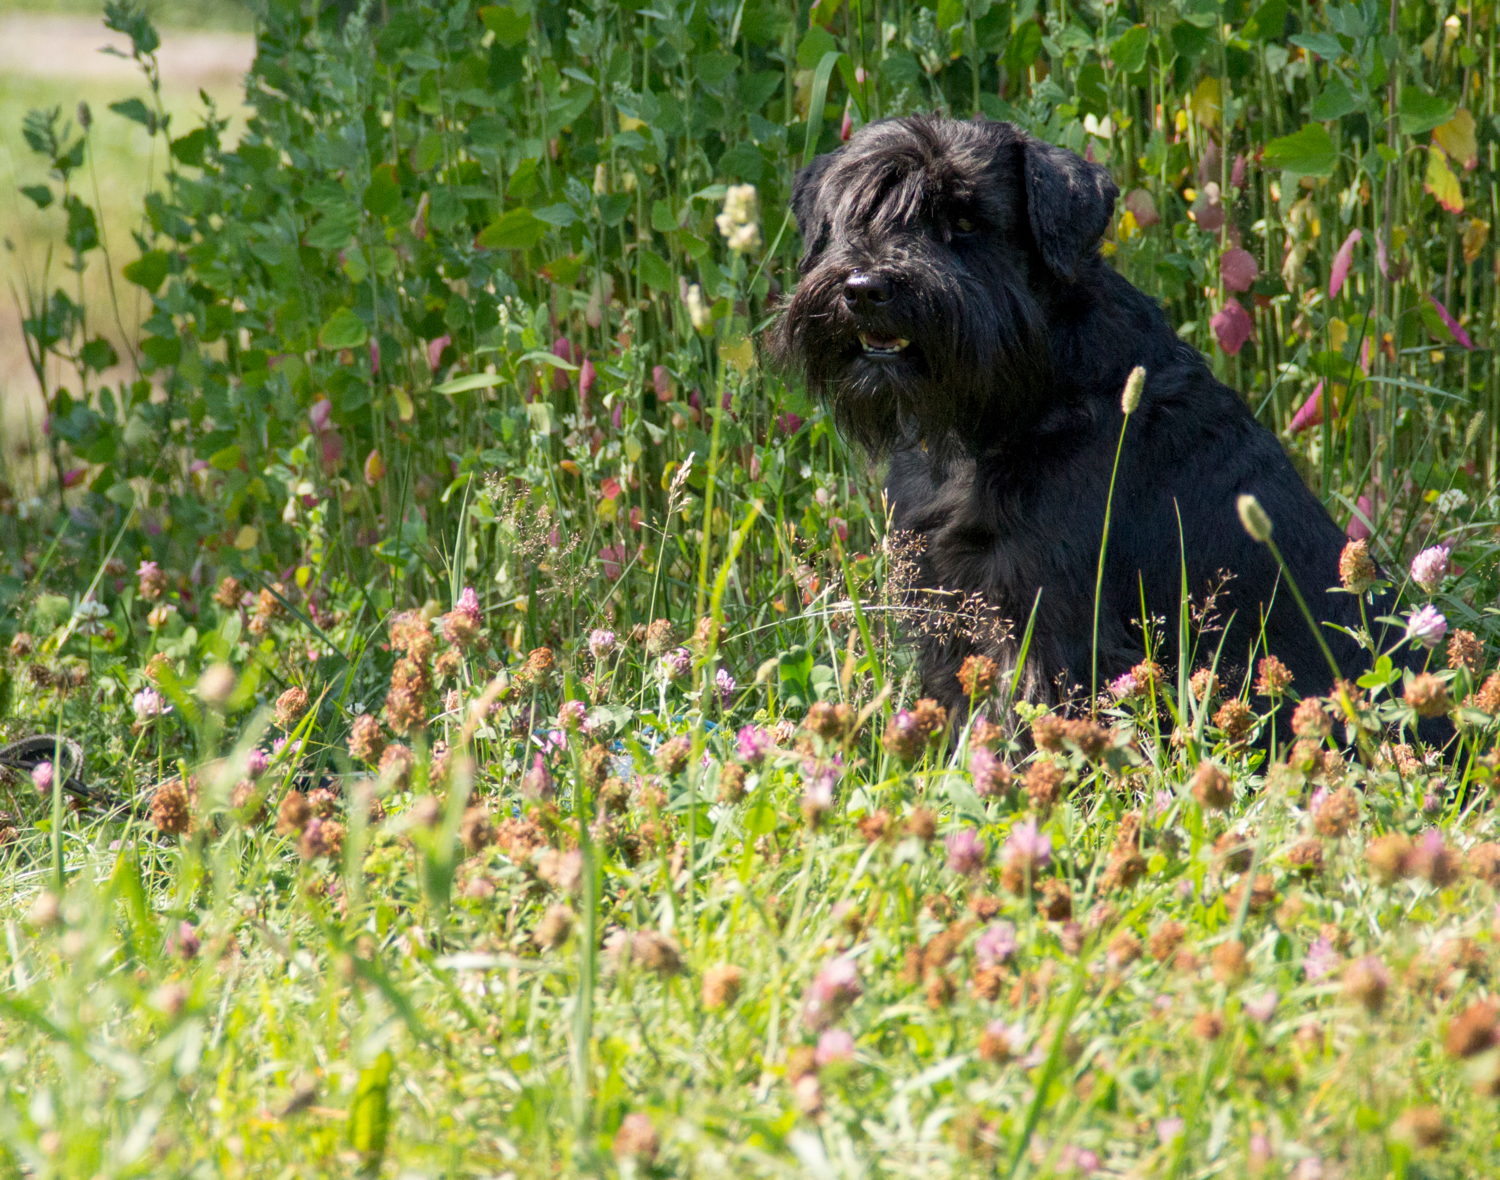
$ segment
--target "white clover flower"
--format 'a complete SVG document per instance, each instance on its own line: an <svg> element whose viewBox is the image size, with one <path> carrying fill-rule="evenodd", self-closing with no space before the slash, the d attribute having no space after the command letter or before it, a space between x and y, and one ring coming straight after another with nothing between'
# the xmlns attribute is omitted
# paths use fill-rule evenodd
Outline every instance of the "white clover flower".
<svg viewBox="0 0 1500 1180"><path fill-rule="evenodd" d="M1469 501L1467 496L1461 489L1450 489L1439 496L1435 503L1436 511L1441 514L1447 514L1455 512L1467 505Z"/></svg>
<svg viewBox="0 0 1500 1180"><path fill-rule="evenodd" d="M716 218L717 228L733 252L742 254L759 249L762 244L758 222L758 195L755 186L747 184L728 187L726 194L723 210Z"/></svg>
<svg viewBox="0 0 1500 1180"><path fill-rule="evenodd" d="M695 330L701 331L706 329L713 323L710 309L704 300L701 285L693 284L688 287L685 300L691 322Z"/></svg>

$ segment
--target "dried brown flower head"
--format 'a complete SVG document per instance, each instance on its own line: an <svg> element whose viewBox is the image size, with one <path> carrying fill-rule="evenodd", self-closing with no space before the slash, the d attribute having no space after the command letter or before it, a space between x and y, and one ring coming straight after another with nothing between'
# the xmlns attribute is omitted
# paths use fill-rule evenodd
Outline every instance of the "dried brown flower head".
<svg viewBox="0 0 1500 1180"><path fill-rule="evenodd" d="M988 698L994 691L999 673L998 665L990 657L982 655L970 655L964 661L958 673L958 680L961 688L966 696L975 701Z"/></svg>
<svg viewBox="0 0 1500 1180"><path fill-rule="evenodd" d="M1248 974L1248 956L1244 944L1238 940L1229 940L1216 946L1211 955L1212 968L1215 979L1222 984L1231 985L1238 983Z"/></svg>
<svg viewBox="0 0 1500 1180"><path fill-rule="evenodd" d="M313 817L302 830L298 845L300 855L307 861L322 857L336 858L341 854L345 832L344 825L331 819L326 820Z"/></svg>
<svg viewBox="0 0 1500 1180"><path fill-rule="evenodd" d="M888 835L891 825L891 816L882 809L867 814L861 817L857 824L858 829L863 837L870 843L875 843L883 839Z"/></svg>
<svg viewBox="0 0 1500 1180"><path fill-rule="evenodd" d="M1214 715L1213 722L1232 742L1242 741L1251 731L1256 721L1256 715L1244 701L1235 698L1225 702Z"/></svg>
<svg viewBox="0 0 1500 1180"><path fill-rule="evenodd" d="M1500 1012L1493 1000L1484 999L1472 1002L1466 1010L1451 1023L1444 1038L1445 1049L1452 1056L1462 1058L1472 1057L1492 1047L1497 1041L1497 1016Z"/></svg>
<svg viewBox="0 0 1500 1180"><path fill-rule="evenodd" d="M704 1006L711 1010L721 1010L732 1006L742 990L744 972L741 967L734 964L724 963L711 966L705 970L702 985L702 997Z"/></svg>
<svg viewBox="0 0 1500 1180"><path fill-rule="evenodd" d="M926 807L917 806L907 818L905 828L908 834L916 837L926 842L933 840L936 834L937 824L937 815Z"/></svg>
<svg viewBox="0 0 1500 1180"><path fill-rule="evenodd" d="M1414 843L1408 859L1410 872L1425 879L1438 888L1443 888L1454 883L1461 878L1463 869L1462 862L1457 852L1446 845L1440 832L1435 829L1428 829Z"/></svg>
<svg viewBox="0 0 1500 1180"><path fill-rule="evenodd" d="M1376 956L1366 956L1351 962L1346 968L1343 977L1344 992L1352 1000L1360 1004L1371 1014L1378 1013L1384 1006L1391 983L1390 974L1382 961Z"/></svg>
<svg viewBox="0 0 1500 1180"><path fill-rule="evenodd" d="M1028 766L1024 780L1024 787L1029 801L1033 809L1043 815L1049 812L1059 799L1066 772L1063 767L1049 760L1037 759Z"/></svg>
<svg viewBox="0 0 1500 1180"><path fill-rule="evenodd" d="M1278 697L1285 694L1292 684L1293 678L1291 671L1280 659L1274 656L1267 656L1260 660L1258 666L1258 674L1255 686L1256 693L1263 696Z"/></svg>
<svg viewBox="0 0 1500 1180"><path fill-rule="evenodd" d="M1393 1133L1396 1138L1420 1148L1430 1148L1440 1146L1448 1137L1449 1132L1441 1110L1435 1106L1410 1107L1400 1115L1393 1125Z"/></svg>
<svg viewBox="0 0 1500 1180"><path fill-rule="evenodd" d="M1267 910L1275 901L1277 896L1273 877L1268 874L1257 874L1253 881L1249 883L1249 897L1247 912L1254 914L1259 914ZM1226 894L1225 901L1231 913L1237 913L1244 898L1246 882L1241 880Z"/></svg>
<svg viewBox="0 0 1500 1180"><path fill-rule="evenodd" d="M1479 691L1473 695L1472 700L1473 706L1481 711L1493 715L1500 712L1500 671L1487 677Z"/></svg>
<svg viewBox="0 0 1500 1180"><path fill-rule="evenodd" d="M1413 849L1411 840L1402 833L1392 833L1372 840L1367 844L1365 852L1366 861L1372 872L1382 884L1389 885L1413 872L1411 861Z"/></svg>
<svg viewBox="0 0 1500 1180"><path fill-rule="evenodd" d="M275 707L275 718L277 725L289 731L306 712L308 707L308 697L306 691L300 687L294 686L283 691L277 699Z"/></svg>
<svg viewBox="0 0 1500 1180"><path fill-rule="evenodd" d="M1403 697L1404 701L1421 717L1428 718L1439 717L1448 712L1451 706L1445 683L1436 675L1424 672L1414 677L1406 687Z"/></svg>
<svg viewBox="0 0 1500 1180"><path fill-rule="evenodd" d="M1470 873L1492 887L1500 886L1500 843L1487 842L1476 845L1470 849L1467 858L1467 866Z"/></svg>
<svg viewBox="0 0 1500 1180"><path fill-rule="evenodd" d="M385 740L378 721L373 714L364 713L355 718L348 740L348 749L351 757L368 765L378 761L385 747Z"/></svg>
<svg viewBox="0 0 1500 1180"><path fill-rule="evenodd" d="M1252 838L1243 832L1232 829L1222 834L1215 842L1214 851L1226 872L1241 873L1249 869L1252 861L1254 847Z"/></svg>
<svg viewBox="0 0 1500 1180"><path fill-rule="evenodd" d="M576 918L570 907L562 903L555 903L549 906L533 930L532 939L535 944L545 949L555 949L565 943L571 932Z"/></svg>
<svg viewBox="0 0 1500 1180"><path fill-rule="evenodd" d="M313 815L312 805L308 797L299 790L293 789L284 796L278 808L276 830L278 834L285 836L299 835Z"/></svg>
<svg viewBox="0 0 1500 1180"><path fill-rule="evenodd" d="M1332 721L1317 698L1307 698L1300 702L1294 711L1292 722L1293 733L1300 738L1317 741L1327 738L1332 733Z"/></svg>
<svg viewBox="0 0 1500 1180"><path fill-rule="evenodd" d="M1112 967L1118 970L1123 970L1138 959L1142 949L1141 939L1131 930L1126 929L1118 932L1110 939L1106 951L1106 961Z"/></svg>
<svg viewBox="0 0 1500 1180"><path fill-rule="evenodd" d="M1339 838L1345 835L1357 824L1359 816L1358 795L1350 787L1342 787L1317 801L1312 817L1314 826L1318 832L1331 838Z"/></svg>
<svg viewBox="0 0 1500 1180"><path fill-rule="evenodd" d="M630 941L631 960L634 964L664 977L679 974L683 970L679 948L673 940L657 931L648 929L635 932Z"/></svg>
<svg viewBox="0 0 1500 1180"><path fill-rule="evenodd" d="M1058 878L1050 878L1042 883L1039 893L1038 907L1044 917L1052 921L1064 921L1071 917L1073 911L1070 885L1066 880Z"/></svg>
<svg viewBox="0 0 1500 1180"><path fill-rule="evenodd" d="M1298 841L1289 848L1285 855L1288 863L1305 877L1320 876L1324 868L1324 855L1322 843L1318 839L1310 837Z"/></svg>
<svg viewBox="0 0 1500 1180"><path fill-rule="evenodd" d="M160 784L153 795L150 809L151 821L158 831L167 835L178 835L188 832L192 825L192 801L187 787L180 777Z"/></svg>
<svg viewBox="0 0 1500 1180"><path fill-rule="evenodd" d="M1202 1010L1195 1016L1192 1026L1194 1035L1201 1040L1208 1041L1216 1040L1224 1031L1225 1023L1223 1015L1216 1011Z"/></svg>
<svg viewBox="0 0 1500 1180"><path fill-rule="evenodd" d="M213 594L213 601L224 610L232 610L239 605L244 594L244 590L240 581L231 575L226 575L218 584Z"/></svg>
<svg viewBox="0 0 1500 1180"><path fill-rule="evenodd" d="M658 770L665 775L675 775L681 773L687 766L691 753L691 741L685 736L679 736L667 740L660 745L655 754L655 763Z"/></svg>
<svg viewBox="0 0 1500 1180"><path fill-rule="evenodd" d="M742 763L728 762L720 766L718 781L718 797L720 802L731 805L740 802L746 795L746 768Z"/></svg>
<svg viewBox="0 0 1500 1180"><path fill-rule="evenodd" d="M458 831L459 838L464 847L471 853L477 853L495 842L497 834L489 815L488 809L481 805L468 807L463 814Z"/></svg>
<svg viewBox="0 0 1500 1180"><path fill-rule="evenodd" d="M613 1153L617 1159L631 1158L649 1165L656 1158L660 1147L659 1139L649 1116L645 1113L637 1112L625 1116L613 1140Z"/></svg>
<svg viewBox="0 0 1500 1180"><path fill-rule="evenodd" d="M1450 635L1447 646L1448 667L1455 671L1462 669L1467 671L1472 681L1477 679L1482 668L1483 646L1474 633L1463 629L1456 629Z"/></svg>
<svg viewBox="0 0 1500 1180"><path fill-rule="evenodd" d="M809 708L801 727L826 742L839 743L852 734L857 717L852 707L844 703L816 702Z"/></svg>
<svg viewBox="0 0 1500 1180"><path fill-rule="evenodd" d="M1186 929L1182 924L1174 921L1168 921L1161 924L1150 936L1148 943L1148 950L1152 958L1159 963L1163 963L1172 958L1182 944L1186 934Z"/></svg>
<svg viewBox="0 0 1500 1180"><path fill-rule="evenodd" d="M1360 539L1348 542L1342 551L1339 562L1339 573L1341 582L1344 588L1352 593L1360 594L1369 589L1376 580L1377 570L1369 552L1367 541Z"/></svg>
<svg viewBox="0 0 1500 1180"><path fill-rule="evenodd" d="M1191 785L1192 795L1204 809L1210 811L1225 811L1234 803L1233 782L1225 772L1210 761L1201 761L1194 774Z"/></svg>

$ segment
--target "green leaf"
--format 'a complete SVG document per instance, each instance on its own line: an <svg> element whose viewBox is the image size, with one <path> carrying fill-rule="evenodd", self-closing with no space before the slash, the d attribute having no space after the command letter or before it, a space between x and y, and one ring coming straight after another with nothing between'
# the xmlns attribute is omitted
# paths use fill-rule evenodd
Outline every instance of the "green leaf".
<svg viewBox="0 0 1500 1180"><path fill-rule="evenodd" d="M156 116L140 98L131 98L110 104L109 109L118 114L145 127L154 135L156 124Z"/></svg>
<svg viewBox="0 0 1500 1180"><path fill-rule="evenodd" d="M414 172L421 173L429 170L443 158L444 142L441 133L429 132L420 139L411 152L411 167Z"/></svg>
<svg viewBox="0 0 1500 1180"><path fill-rule="evenodd" d="M373 215L380 217L390 216L401 208L401 189L396 177L396 168L392 165L378 165L372 169L371 181L364 191L362 202L364 208Z"/></svg>
<svg viewBox="0 0 1500 1180"><path fill-rule="evenodd" d="M337 350L356 347L365 343L368 339L368 330L364 322L349 307L341 307L322 326L319 333L319 346L324 349Z"/></svg>
<svg viewBox="0 0 1500 1180"><path fill-rule="evenodd" d="M1344 55L1345 51L1343 44L1336 36L1330 33L1297 34L1289 38L1290 42L1328 61L1333 61Z"/></svg>
<svg viewBox="0 0 1500 1180"><path fill-rule="evenodd" d="M140 347L142 352L155 363L157 367L169 367L178 363L181 358L182 344L181 339L156 336L148 336L142 340Z"/></svg>
<svg viewBox="0 0 1500 1180"><path fill-rule="evenodd" d="M836 42L832 34L822 27L812 27L802 39L797 50L797 65L803 69L813 69L820 63L824 55L829 52L836 52Z"/></svg>
<svg viewBox="0 0 1500 1180"><path fill-rule="evenodd" d="M1111 60L1120 71L1126 74L1134 74L1144 67L1150 41L1149 32L1145 25L1138 24L1132 27L1114 41L1110 49Z"/></svg>
<svg viewBox="0 0 1500 1180"><path fill-rule="evenodd" d="M1457 104L1439 96L1428 95L1409 85L1401 90L1398 105L1401 133L1409 135L1422 134L1449 121L1454 115Z"/></svg>
<svg viewBox="0 0 1500 1180"><path fill-rule="evenodd" d="M389 1086L394 1063L393 1055L387 1050L381 1053L370 1067L360 1072L349 1118L349 1136L352 1147L364 1156L367 1168L378 1163L385 1150L389 1125Z"/></svg>
<svg viewBox="0 0 1500 1180"><path fill-rule="evenodd" d="M548 225L526 208L515 208L502 215L499 219L480 231L475 242L476 246L485 249L528 249L537 244L547 231Z"/></svg>
<svg viewBox="0 0 1500 1180"><path fill-rule="evenodd" d="M87 342L80 351L80 358L86 366L96 372L101 372L118 363L118 355L110 343L102 337L95 337Z"/></svg>
<svg viewBox="0 0 1500 1180"><path fill-rule="evenodd" d="M526 40L530 29L530 17L506 5L496 5L479 8L479 15L486 29L494 33L497 41L505 48L513 48Z"/></svg>
<svg viewBox="0 0 1500 1180"><path fill-rule="evenodd" d="M49 187L45 185L24 186L19 190L26 196L40 209L45 209L53 203L54 195Z"/></svg>
<svg viewBox="0 0 1500 1180"><path fill-rule="evenodd" d="M1333 77L1312 105L1310 113L1313 120L1326 121L1340 118L1356 110L1360 104L1344 83Z"/></svg>
<svg viewBox="0 0 1500 1180"><path fill-rule="evenodd" d="M205 151L209 142L208 129L200 127L177 139L171 141L170 148L173 157L186 166L201 168Z"/></svg>
<svg viewBox="0 0 1500 1180"><path fill-rule="evenodd" d="M1331 176L1337 157L1336 148L1327 130L1319 123L1310 123L1292 134L1273 140L1265 146L1264 159L1267 165L1278 170L1309 176Z"/></svg>
<svg viewBox="0 0 1500 1180"><path fill-rule="evenodd" d="M1248 41L1262 41L1271 40L1281 37L1285 31L1285 25L1288 8L1287 0L1266 0L1254 12L1241 30L1241 35Z"/></svg>
<svg viewBox="0 0 1500 1180"><path fill-rule="evenodd" d="M233 444L213 454L208 461L211 466L218 470L227 472L233 470L239 466L242 453L239 445Z"/></svg>
<svg viewBox="0 0 1500 1180"><path fill-rule="evenodd" d="M675 286L670 267L658 254L648 250L641 250L638 256L641 280L651 289L663 292L672 292Z"/></svg>

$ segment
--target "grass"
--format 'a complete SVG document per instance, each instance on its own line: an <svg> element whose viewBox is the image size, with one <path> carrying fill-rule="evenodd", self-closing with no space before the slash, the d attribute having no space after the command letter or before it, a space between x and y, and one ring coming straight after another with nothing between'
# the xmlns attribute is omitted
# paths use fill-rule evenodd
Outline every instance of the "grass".
<svg viewBox="0 0 1500 1180"><path fill-rule="evenodd" d="M138 370L92 375L86 400L52 399L46 461L7 466L0 494L0 735L61 734L80 743L99 804L73 807L57 773L13 767L0 791L0 1161L28 1176L1106 1176L1475 1177L1497 1171L1500 1015L1492 998L1500 935L1493 458L1492 251L1460 266L1459 239L1494 208L1494 142L1481 127L1460 216L1433 203L1421 100L1382 115L1369 38L1339 9L1348 60L1291 54L1282 23L1176 5L1142 15L1052 6L1046 22L901 5L782 15L768 6L633 14L497 5L485 14L394 5L379 30L268 9L249 149L180 159L105 111L125 90L84 91L96 119L84 168L118 267L142 259L156 295L120 315L153 341ZM983 620L917 609L907 596L912 540L886 536L878 473L848 451L819 409L760 366L753 341L794 272L795 235L775 233L820 86L828 148L839 116L977 104L1104 159L1164 216L1117 218L1105 248L1252 399L1341 520L1368 493L1376 550L1413 608L1441 611L1429 675L1405 680L1376 660L1358 685L1296 703L1291 735L1254 709L1287 691L1272 663L1230 683L1184 602L1184 667L1140 665L1084 714L1018 705L1016 735L948 718L917 689L910 635L933 627L972 632ZM1404 83L1493 114L1494 18L1465 8L1449 48L1422 49L1445 15L1412 9L1397 29ZM1295 131L1336 73L1358 109L1315 124L1344 146L1389 131L1397 159L1347 150L1308 183L1261 166L1230 186L1234 157ZM1232 354L1212 326L1244 268L1234 249L1253 250L1270 282L1243 293L1256 335ZM761 244L731 251L717 222L729 182L756 170ZM0 119L80 98L79 88L10 79ZM1410 232L1388 275L1369 249L1386 191ZM61 248L58 221L14 207L20 257ZM1321 378L1343 402L1322 428L1292 433L1289 420ZM1409 738L1417 713L1448 713L1459 735L1440 758ZM1327 292L1332 255L1358 224L1368 252L1336 298ZM100 256L84 252L89 323L111 322ZM1460 312L1474 348L1417 312L1428 294ZM161 230L123 248L153 181ZM972 692L1003 710L1009 688L978 663ZM1230 213L1218 230L1201 195L1217 166ZM13 183L37 183L46 164L10 147ZM1360 317L1378 305L1376 355L1363 368Z"/></svg>

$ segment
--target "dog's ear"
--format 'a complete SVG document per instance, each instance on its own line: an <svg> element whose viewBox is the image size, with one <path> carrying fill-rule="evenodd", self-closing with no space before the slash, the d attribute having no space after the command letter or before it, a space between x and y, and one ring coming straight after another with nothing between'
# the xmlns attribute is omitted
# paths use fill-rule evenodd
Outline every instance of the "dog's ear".
<svg viewBox="0 0 1500 1180"><path fill-rule="evenodd" d="M1069 151L1030 137L1024 144L1024 168L1029 218L1033 235L1046 266L1062 279L1072 282L1078 263L1091 251L1108 227L1119 191L1108 170Z"/></svg>
<svg viewBox="0 0 1500 1180"><path fill-rule="evenodd" d="M791 207L804 243L803 264L821 251L826 242L829 230L828 219L817 214L818 200L825 175L841 152L841 148L836 151L817 156L806 166L796 173L792 186Z"/></svg>

